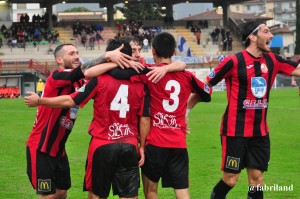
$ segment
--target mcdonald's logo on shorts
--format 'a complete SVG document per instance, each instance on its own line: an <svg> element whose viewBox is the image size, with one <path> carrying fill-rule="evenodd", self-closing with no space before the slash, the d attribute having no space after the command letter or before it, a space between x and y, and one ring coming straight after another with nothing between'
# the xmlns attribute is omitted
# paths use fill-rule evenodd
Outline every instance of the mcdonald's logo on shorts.
<svg viewBox="0 0 300 199"><path fill-rule="evenodd" d="M47 192L51 191L51 179L38 179L38 191Z"/></svg>
<svg viewBox="0 0 300 199"><path fill-rule="evenodd" d="M236 170L240 169L239 168L240 160L240 158L230 157L232 156L227 156L226 164L225 167L229 169Z"/></svg>

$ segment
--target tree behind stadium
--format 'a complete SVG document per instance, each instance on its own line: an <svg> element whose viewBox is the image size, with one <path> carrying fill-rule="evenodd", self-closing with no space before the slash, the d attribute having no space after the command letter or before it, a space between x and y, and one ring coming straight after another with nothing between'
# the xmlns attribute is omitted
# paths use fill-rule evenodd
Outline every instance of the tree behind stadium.
<svg viewBox="0 0 300 199"><path fill-rule="evenodd" d="M115 7L123 13L127 20L143 21L144 20L161 20L163 12L162 14L161 6L158 6L158 4L152 3L138 3L134 2L134 3L129 2L124 5L124 7Z"/></svg>

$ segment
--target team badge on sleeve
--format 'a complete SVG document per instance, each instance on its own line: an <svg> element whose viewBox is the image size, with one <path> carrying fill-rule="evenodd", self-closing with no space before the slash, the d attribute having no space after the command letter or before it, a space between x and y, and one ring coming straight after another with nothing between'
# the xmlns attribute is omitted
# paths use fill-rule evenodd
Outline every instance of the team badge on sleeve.
<svg viewBox="0 0 300 199"><path fill-rule="evenodd" d="M215 75L215 71L213 69L209 74L208 76L211 78L213 78Z"/></svg>
<svg viewBox="0 0 300 199"><path fill-rule="evenodd" d="M204 84L204 90L205 92L210 94L211 93L210 88L208 85Z"/></svg>

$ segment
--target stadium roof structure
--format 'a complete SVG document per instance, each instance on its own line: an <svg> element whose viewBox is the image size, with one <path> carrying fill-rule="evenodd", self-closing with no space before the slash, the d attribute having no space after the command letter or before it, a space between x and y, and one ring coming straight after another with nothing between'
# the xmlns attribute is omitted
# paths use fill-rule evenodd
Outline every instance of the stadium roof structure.
<svg viewBox="0 0 300 199"><path fill-rule="evenodd" d="M102 7L106 7L107 9L107 13L108 23L113 26L113 21L114 5L120 3L125 3L125 0L6 0L6 2L13 3L39 3L41 8L42 7L46 7L51 17L52 13L52 5L54 5L60 3L99 3L101 8ZM173 14L173 10L172 6L175 4L182 3L190 2L188 3L213 3L214 7L222 6L223 10L223 17L224 25L226 25L228 21L228 8L230 4L245 2L250 0L194 0L141 0L126 0L128 4L129 3L158 3L166 7L166 15L168 16L172 16ZM49 21L51 27L52 25L52 20L50 16Z"/></svg>
<svg viewBox="0 0 300 199"><path fill-rule="evenodd" d="M40 3L44 5L49 4L55 5L56 4L61 3L64 1L67 3L99 3L104 5L108 3L116 4L125 2L125 0L77 0L6 0L7 2L14 3ZM250 1L248 0L225 0L227 1L221 0L190 0L187 2L192 3L213 3L217 6L223 4L224 2L228 4L241 3L239 2ZM129 2L135 3L133 2L139 3L143 2L148 3L166 3L171 4L186 3L186 0L126 0Z"/></svg>
<svg viewBox="0 0 300 199"><path fill-rule="evenodd" d="M219 14L214 10L210 10L198 14L183 18L177 20L195 21L193 20L222 20L223 16L223 14ZM229 16L236 20L242 20L246 21L251 20L269 20L274 18L261 16L256 15L239 13L235 12L230 12Z"/></svg>

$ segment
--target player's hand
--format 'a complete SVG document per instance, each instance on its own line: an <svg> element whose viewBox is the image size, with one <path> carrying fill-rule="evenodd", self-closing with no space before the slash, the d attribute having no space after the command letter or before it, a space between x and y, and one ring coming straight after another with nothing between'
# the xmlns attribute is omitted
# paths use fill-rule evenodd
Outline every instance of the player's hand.
<svg viewBox="0 0 300 199"><path fill-rule="evenodd" d="M293 87L297 86L297 82L294 80L292 80L291 84Z"/></svg>
<svg viewBox="0 0 300 199"><path fill-rule="evenodd" d="M166 66L163 66L159 67L148 67L148 69L152 70L145 75L148 76L150 81L154 82L152 83L156 83L158 82L164 77L167 72Z"/></svg>
<svg viewBox="0 0 300 199"><path fill-rule="evenodd" d="M144 69L144 67L141 63L131 60L130 61L130 66L129 67L134 69L134 70L138 72L136 73L140 73L141 72L139 71Z"/></svg>
<svg viewBox="0 0 300 199"><path fill-rule="evenodd" d="M35 92L28 91L27 93L27 97L26 95L24 99L25 104L29 107L34 107L38 106L39 98L40 98L38 94L34 93Z"/></svg>
<svg viewBox="0 0 300 199"><path fill-rule="evenodd" d="M132 57L126 54L125 54L120 51L124 46L124 44L123 43L120 47L112 51L108 51L105 53L105 57L111 61L115 63L119 66L124 69L125 67L128 68L130 67L130 60L132 60Z"/></svg>
<svg viewBox="0 0 300 199"><path fill-rule="evenodd" d="M138 164L140 168L144 163L145 160L144 147L139 147L140 159L138 163Z"/></svg>

